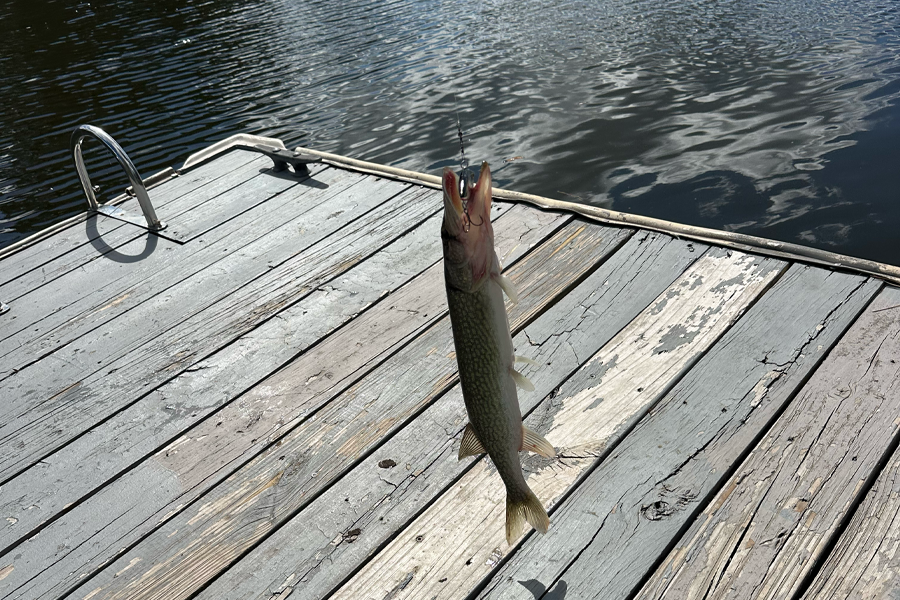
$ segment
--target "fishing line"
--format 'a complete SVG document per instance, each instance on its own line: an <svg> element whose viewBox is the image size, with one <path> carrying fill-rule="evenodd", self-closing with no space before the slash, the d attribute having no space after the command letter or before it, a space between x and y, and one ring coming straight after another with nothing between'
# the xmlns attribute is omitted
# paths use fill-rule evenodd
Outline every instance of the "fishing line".
<svg viewBox="0 0 900 600"><path fill-rule="evenodd" d="M464 140L459 113L458 102L455 93L453 93L457 120L457 132L460 145L460 164L459 181L460 197L465 200L470 188L474 186L475 179L474 174L469 167L469 162L465 155ZM468 212L468 204L464 202L463 208L466 219L465 231L467 234L471 225L480 226L484 223L483 217L478 224L473 222Z"/></svg>
<svg viewBox="0 0 900 600"><path fill-rule="evenodd" d="M469 167L469 161L465 155L464 142L464 136L461 127L461 122L459 114L458 100L455 93L453 93L457 120L457 131L460 147L460 171L459 175L460 193L461 197L465 197L468 192L468 188L474 185L474 174Z"/></svg>

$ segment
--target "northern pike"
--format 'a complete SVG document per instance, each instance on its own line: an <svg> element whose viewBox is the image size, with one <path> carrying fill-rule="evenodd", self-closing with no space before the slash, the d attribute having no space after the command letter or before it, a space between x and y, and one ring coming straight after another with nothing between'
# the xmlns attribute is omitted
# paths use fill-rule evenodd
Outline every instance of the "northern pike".
<svg viewBox="0 0 900 600"><path fill-rule="evenodd" d="M448 168L444 169L442 179L444 210L441 232L448 303L461 386L469 421L463 434L458 459L487 452L506 486L506 538L510 545L520 536L526 519L536 530L546 534L549 524L547 511L525 481L518 453L523 449L548 457L556 456L553 446L538 434L523 425L515 386L533 390L530 382L514 369L515 356L503 296L504 292L514 304L518 299L512 282L501 273L499 260L494 249L494 236L490 218L491 202L491 176L486 161L481 167L477 183L473 186L468 181L462 198L456 174Z"/></svg>

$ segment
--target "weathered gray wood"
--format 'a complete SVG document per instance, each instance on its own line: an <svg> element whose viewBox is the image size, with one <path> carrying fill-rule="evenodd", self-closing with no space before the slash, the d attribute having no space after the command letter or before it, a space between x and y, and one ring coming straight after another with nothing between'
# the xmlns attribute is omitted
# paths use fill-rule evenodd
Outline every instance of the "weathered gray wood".
<svg viewBox="0 0 900 600"><path fill-rule="evenodd" d="M272 167L271 161L254 152L235 149L151 188L151 199L155 207L165 208L166 217L174 217L240 183L261 167ZM124 202L123 206L133 212L140 213L140 208L135 198ZM229 182L225 187L220 183ZM208 190L203 188L216 185Z"/></svg>
<svg viewBox="0 0 900 600"><path fill-rule="evenodd" d="M518 554L493 577L483 597L515 597L523 592L521 581L532 581L544 589L552 589L558 580L576 597L627 598L687 522L700 510L702 500L721 484L729 469L791 397L879 286L862 278L794 265L761 300L702 358L568 500L552 516L558 527L544 539L529 539Z"/></svg>
<svg viewBox="0 0 900 600"><path fill-rule="evenodd" d="M175 284L181 279L221 259L221 253L206 246L199 252L197 247L185 248L172 241L146 233L131 242L98 256L92 261L23 296L16 312L15 328L9 328L0 344L0 377L21 368L60 345L64 344L135 305L145 297L134 293L135 288L152 294ZM259 177L234 190L225 196L271 196L292 187L296 183L269 177ZM241 229L224 227L210 240L211 244L223 238L239 244L230 234L245 235Z"/></svg>
<svg viewBox="0 0 900 600"><path fill-rule="evenodd" d="M71 269L65 266L71 263L76 266L85 260L84 258L71 260L68 255L75 250L81 249L92 257L97 251L83 248L99 234L93 230L93 237L89 237L86 230L89 226L84 222L89 218L98 221L111 221L110 229L117 229L128 225L125 223L98 215L85 212L79 219L61 231L41 242L24 248L0 260L0 289L4 289L4 294L12 300L30 290L30 286L11 283L27 274L46 265L57 261L63 265L62 273ZM141 227L130 226L129 231L134 235L143 232ZM103 234L109 237L110 231Z"/></svg>
<svg viewBox="0 0 900 600"><path fill-rule="evenodd" d="M782 262L714 248L703 256L562 385L552 407L529 416L525 422L559 450L558 460L527 458L525 462L527 484L544 504L552 506L576 481L636 423L676 380L738 317L768 287L785 266ZM505 514L506 490L492 462L480 460L331 597L351 600L369 594L379 597L389 593L412 572L414 576L394 598L459 598L468 595L510 550L505 537ZM566 521L552 517L553 530L566 531Z"/></svg>
<svg viewBox="0 0 900 600"><path fill-rule="evenodd" d="M443 310L432 293L441 276L439 231L441 214L436 214L407 234L287 309L268 321L52 455L0 487L0 513L14 520L14 524L0 522L0 529L17 540L31 535L34 529L145 456L156 451L184 431L236 397L388 293L403 285L403 289L389 298L390 306L409 307L399 310L384 306L351 325L298 360L313 370L324 356L333 357L350 352L316 386L316 394L324 399L378 363L377 357L437 319ZM238 407L216 414L214 420L186 434L193 439L209 436L226 441L224 449L207 442L195 456L197 462L220 470L224 464L238 463L264 447L266 439L298 416L289 405L281 405L273 409L255 405L245 397ZM544 213L522 206L499 205L495 205L503 247L517 246L513 259L570 217L559 213ZM247 413L261 415L251 420L256 443L234 431L243 429ZM356 341L365 336L369 343L359 346ZM427 269L407 285L403 283ZM435 191L435 210L440 207Z"/></svg>
<svg viewBox="0 0 900 600"><path fill-rule="evenodd" d="M147 233L87 264L22 297L12 328L0 343L0 377L22 368L128 310L206 268L223 263L223 252L230 244L234 252L278 226L273 212L279 213L284 221L313 206L316 201L309 192L317 189L292 179L262 174L222 193L214 200L173 218L171 227L206 230L225 223L202 241L202 246L185 246ZM352 185L342 172L335 170L317 175L321 179ZM165 314L157 319L165 327L165 319L177 316L181 305L170 302ZM267 200L266 208L246 213L243 219L228 219ZM255 169L263 162L257 159L247 164ZM216 187L224 177L203 188ZM220 210L211 210L209 204L217 203ZM275 197L289 190L283 197Z"/></svg>
<svg viewBox="0 0 900 600"><path fill-rule="evenodd" d="M319 205L223 258L214 269L204 269L170 289L120 316L113 322L118 336L108 340L107 328L95 330L1 383L0 393L15 400L0 409L6 421L0 423L0 475L18 474L37 458L42 457L249 330L324 282L358 263L362 258L428 216L434 208L419 189L409 190L394 203L383 203L397 192L395 182L391 185L367 185L356 193L344 192L337 205ZM319 225L307 230L306 219ZM340 228L340 235L328 236ZM361 247L371 249L360 254Z"/></svg>
<svg viewBox="0 0 900 600"><path fill-rule="evenodd" d="M451 390L343 478L204 590L198 598L265 598L290 591L301 598L322 598L355 570L367 558L472 464L472 459L457 462L458 439L467 419L458 385ZM520 392L522 409L526 414L620 330L683 272L706 249L701 245L693 246L660 234L638 233L579 285L514 338L516 349L542 365L530 375L536 389L532 393Z"/></svg>
<svg viewBox="0 0 900 600"><path fill-rule="evenodd" d="M389 349L428 325L445 312L441 280L441 264L436 265L304 355L286 370L203 423L146 460L30 540L9 552L6 556L18 554L23 573L8 584L14 589L25 582L29 594L59 593L139 539L156 525L224 478L268 445L270 439L281 434L311 409L323 404L374 366ZM554 213L545 213L522 207L499 221L498 243L512 261L571 217ZM397 266L404 258L390 258L399 251L417 250L416 245L392 247L361 264L361 276L350 281L351 272L329 286L329 293L360 295L360 284L373 292L372 279L381 273L380 284L385 285L390 277L381 270L386 265ZM170 406L180 414L196 410L194 387L180 387L175 380L155 401ZM295 381L305 397L304 402L271 402L270 386L280 380ZM68 543L75 547L89 545L96 549L90 557L58 549ZM303 310L297 305L292 323L303 327ZM213 394L219 389L215 381L209 381L199 391ZM222 370L242 354L239 349L237 355L226 353ZM429 238L440 242L436 225L428 231ZM192 370L192 376L206 377L208 369ZM326 375L311 377L322 370L323 362L331 367ZM431 260L439 257L440 249L434 246ZM43 503L59 505L59 501L46 499ZM159 482L146 490L147 482ZM177 486L165 484L175 478ZM103 526L111 520L115 526ZM364 226L361 232L371 235ZM437 201L436 192L429 193ZM97 515L105 515L99 523Z"/></svg>
<svg viewBox="0 0 900 600"><path fill-rule="evenodd" d="M272 161L257 153L240 150L236 150L177 177L171 179L152 189L151 199L158 213L163 213L165 218L160 217L170 226L165 229L165 233L172 231L171 224L181 222L176 219L213 201L232 189L241 186L251 179L265 172L271 174ZM130 198L119 206L132 215L141 215L142 213L136 198Z"/></svg>
<svg viewBox="0 0 900 600"><path fill-rule="evenodd" d="M286 235L276 217L261 209L232 220L216 230L202 245L188 247L148 234L135 243L127 255L147 254L140 261L113 263L106 256L60 278L22 299L30 299L31 308L19 311L19 318L29 311L38 322L1 342L0 377L6 374L7 380L0 383L21 403L25 394L38 395L36 385L53 390L54 378L61 379L58 390L96 372L107 358L155 336L205 304L213 302L229 291L225 286L230 280L239 285L263 272L265 268L241 257L239 250L254 249L271 252L290 253L292 249L283 239ZM7 377L27 365L31 374L46 366L36 362L47 356L49 361L71 365L78 347L65 347L75 339L83 347L99 336L108 335L109 322L128 312L135 323L133 308L138 307L150 317L131 330L118 327L117 336L110 336L99 350L92 350L92 359L75 372L51 368L50 377L32 375L28 385L18 390L16 379ZM314 200L306 200L306 188L296 188L293 193L276 196L267 207L296 217L314 208ZM295 185L280 179L261 177L234 191L240 196L268 190L274 193ZM189 286L211 276L216 271L204 269L215 263L217 269L227 268L237 262L242 269L231 268L215 279L217 286L204 288L203 293L191 293ZM5 419L18 408L18 402L9 402L3 409ZM159 296L168 289L182 294L186 302L170 296ZM159 307L144 304L153 299ZM53 301L59 303L53 311Z"/></svg>
<svg viewBox="0 0 900 600"><path fill-rule="evenodd" d="M880 310L900 303L900 289L885 288L843 337L792 402L674 548L643 590L642 597L683 597L793 598L809 570L826 557L822 554L860 497L862 486L882 462L900 423L900 408L891 390L900 377L900 318L897 312Z"/></svg>
<svg viewBox="0 0 900 600"><path fill-rule="evenodd" d="M104 254L146 235L146 229L92 212L83 216L83 220L50 238L49 259L40 256L24 255L18 264L6 264L18 257L18 253L0 261L0 270L9 280L0 285L0 296L9 300L3 300L18 310L8 314L17 319L20 306L19 299L30 292L68 272L77 269ZM17 322L13 321L0 331L0 340L22 328L14 328ZM33 248L43 248L43 243L24 249L22 253Z"/></svg>
<svg viewBox="0 0 900 600"><path fill-rule="evenodd" d="M875 599L888 598L900 588L900 555L897 550L900 545L900 451L896 450L855 513L811 585L803 595L803 599L830 598ZM891 390L892 397L897 398L896 383ZM889 359L900 363L900 356Z"/></svg>
<svg viewBox="0 0 900 600"><path fill-rule="evenodd" d="M301 424L264 453L118 559L76 592L86 594L96 590L95 598L123 597L136 598L160 594L173 599L191 594L266 535L357 462L364 455L440 395L455 381L454 370L443 349L452 344L448 320L444 318L393 356L381 366ZM568 286L563 282L576 280L631 233L575 223L568 225L510 269L510 274L519 274L520 302L510 317L513 328L522 327L523 316L535 311L535 305L547 305ZM297 402L304 396L304 381L295 381L293 389L280 388L278 399L283 402ZM555 252L556 271L548 274L545 260ZM130 563L135 565L122 574L122 567ZM218 509L226 505L230 507L226 513Z"/></svg>
<svg viewBox="0 0 900 600"><path fill-rule="evenodd" d="M93 260L144 233L143 229L118 220L96 215L84 216L96 223L80 222L38 244L26 248L0 261L0 297L10 302L52 280ZM199 202L223 191L220 186L206 186L218 180L236 181L236 177L247 179L250 172L244 167L259 156L248 152L233 152L153 188L150 194L154 206L167 222L193 207L193 203ZM136 199L125 202L133 212L140 212Z"/></svg>
<svg viewBox="0 0 900 600"><path fill-rule="evenodd" d="M245 194L239 195L228 192L243 186L252 179L282 179L286 190L296 185L301 188L307 188L310 193L321 195L322 201L327 202L329 198L334 196L334 190L328 189L336 182L339 186L347 175L361 180L357 174L334 172L323 165L311 165L310 176L299 177L289 172L276 172L271 169L271 160L266 157L257 157L239 169L206 185L200 190L203 194L195 193L169 205L173 209L178 208L179 212L167 221L166 233L184 243L194 240L237 216L271 200L271 194ZM283 216L290 218L289 212ZM181 205L190 202L188 206Z"/></svg>

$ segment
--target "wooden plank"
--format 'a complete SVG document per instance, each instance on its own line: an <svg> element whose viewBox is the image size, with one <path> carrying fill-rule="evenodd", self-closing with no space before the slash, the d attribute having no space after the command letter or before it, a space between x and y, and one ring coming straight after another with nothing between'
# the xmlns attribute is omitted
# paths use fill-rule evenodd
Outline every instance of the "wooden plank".
<svg viewBox="0 0 900 600"><path fill-rule="evenodd" d="M885 288L843 337L793 401L690 528L643 589L642 597L704 597L726 593L733 597L793 598L809 571L825 558L823 554L863 493L864 484L881 464L900 423L900 409L891 390L900 375L900 321L896 312L881 310L900 303L900 289Z"/></svg>
<svg viewBox="0 0 900 600"><path fill-rule="evenodd" d="M458 384L377 450L199 594L198 599L262 598L293 593L303 598L321 598L350 576L366 558L388 541L399 527L415 516L472 464L471 458L460 462L456 458L461 432L467 420ZM520 394L522 408L526 413L570 375L673 282L705 249L659 234L638 233L585 280L513 338L517 349L543 365L532 377L536 390Z"/></svg>
<svg viewBox="0 0 900 600"><path fill-rule="evenodd" d="M131 598L152 597L159 593L168 598L183 598L195 592L238 556L257 543L404 424L446 391L456 378L445 348L453 342L446 316L372 372L281 439L268 450L153 533L79 589L76 593L94 593L95 598L126 597ZM622 242L631 232L575 223L568 225L508 270L517 277L521 301L511 316L512 327L520 329L526 316L553 302L557 296ZM278 399L284 403L299 402L304 395L304 380L294 378L293 388L281 388ZM556 252L557 272L547 273L548 256ZM123 565L135 565L123 574Z"/></svg>
<svg viewBox="0 0 900 600"><path fill-rule="evenodd" d="M545 505L553 505L669 388L783 270L784 263L714 248L698 261L561 386L554 407L530 416L526 421L560 451L558 460L525 459L527 483ZM512 550L505 542L505 488L491 461L481 460L332 596L336 599L388 595L413 572L413 576L393 598L458 598L466 595ZM562 532L565 524L557 522L554 526Z"/></svg>
<svg viewBox="0 0 900 600"><path fill-rule="evenodd" d="M0 261L0 296L8 303L60 276L83 265L145 233L143 229L115 219L86 215L86 222L76 224L38 244L28 247ZM150 192L151 200L161 216L167 221L191 208L193 201L201 202L222 190L218 187L206 185L219 180L246 177L250 172L244 167L258 156L248 152L233 152L153 188ZM139 212L136 199L126 202L133 205L131 212Z"/></svg>
<svg viewBox="0 0 900 600"><path fill-rule="evenodd" d="M28 587L34 594L58 593L112 558L192 500L216 484L263 449L316 406L321 406L378 364L382 355L441 316L445 302L434 291L441 288L442 265L437 264L302 356L288 369L176 440L38 534L6 555L19 555L20 579L11 578L11 590L39 574L29 585L40 585L40 592ZM322 291L323 306L306 311L300 303L281 319L288 329L315 327L314 321L337 300L364 295L360 286L368 287L369 298L378 298L392 276L384 272L385 264L400 269L408 259L397 254L418 251L418 245L404 242L389 247ZM213 403L216 394L229 389L227 379L220 388L221 377L213 379L208 369L191 369L192 386L175 382L149 398L153 403L122 421L122 434L131 435L126 426L139 418L159 423L173 412L203 411L203 396ZM571 217L520 207L498 222L497 238L508 260L512 261ZM273 402L268 390L280 380L293 380L305 397L301 402ZM226 352L220 367L212 367L224 372L239 358L257 360L258 355L245 354L246 345L235 345L236 354ZM434 243L429 261L440 257L437 222L431 222L426 234ZM105 548L87 557L58 548L84 546ZM110 461L107 453L92 456L87 468L94 468L96 461ZM11 505L23 504L15 486L8 497ZM328 375L310 379L320 371L323 362L332 365ZM27 525L28 511L20 511L17 516ZM42 506L61 502L45 496ZM236 395L245 388L235 384L231 389ZM104 527L107 519L115 522L115 527ZM146 491L148 481L160 482ZM166 485L174 477L180 484ZM426 192L438 201L437 192ZM440 208L439 202L431 202L433 208Z"/></svg>
<svg viewBox="0 0 900 600"><path fill-rule="evenodd" d="M247 235L243 228L225 227L214 234L204 248L181 248L178 243L146 233L117 248L96 256L94 260L21 297L16 314L15 326L7 330L0 341L0 378L33 362L54 348L82 335L87 331L127 310L145 298L140 292L152 295L177 283L182 279L222 259L220 248L210 248L215 242L226 239L240 246L233 235ZM269 177L258 177L224 195L244 198L256 196L269 197L293 187L297 183Z"/></svg>
<svg viewBox="0 0 900 600"><path fill-rule="evenodd" d="M896 551L900 545L900 461L900 450L895 450L885 468L879 475L873 486L853 515L847 528L841 535L822 568L803 595L803 599L826 598L888 598L900 588L900 554ZM889 360L899 361L897 357Z"/></svg>
<svg viewBox="0 0 900 600"><path fill-rule="evenodd" d="M177 207L181 211L167 221L166 233L184 243L194 240L237 216L271 200L269 194L239 195L230 192L252 179L281 179L288 188L294 185L307 189L310 193L319 194L324 202L334 196L337 189L331 190L331 186L343 186L347 177L359 179L359 174L338 171L321 165L311 165L309 176L299 177L290 172L276 172L271 169L271 160L266 157L259 157L247 163L244 167L201 188L203 198L196 193L184 198L190 205ZM283 217L290 218L288 211Z"/></svg>
<svg viewBox="0 0 900 600"><path fill-rule="evenodd" d="M126 312L105 327L93 331L0 383L14 400L0 409L4 419L0 424L0 476L12 476L185 369L239 337L319 285L356 264L373 251L428 216L434 208L420 189L408 189L391 204L384 201L396 194L398 183L380 186L371 183L354 193L346 192L331 205L318 205L233 253L228 254L212 268L203 269L175 287ZM115 326L116 338L110 341L108 333ZM306 218L319 225L307 229ZM301 236L299 230L310 229ZM340 235L329 236L340 229Z"/></svg>
<svg viewBox="0 0 900 600"><path fill-rule="evenodd" d="M28 328L0 341L0 378L45 355L90 331L214 264L223 264L243 248L266 243L268 236L286 221L294 219L315 208L320 200L319 191L274 177L257 177L223 194L222 201L234 196L245 202L258 195L273 195L266 208L247 213L226 223L189 247L147 234L116 250L120 258L117 262L104 256L24 297L30 304L29 308L18 310L18 320L27 319ZM342 181L328 194L340 193L358 182L335 170L331 182ZM177 305L169 305L156 320L160 327L179 312ZM298 245L311 236L306 235L297 240ZM196 300L203 300L207 293Z"/></svg>
<svg viewBox="0 0 900 600"><path fill-rule="evenodd" d="M521 581L540 589L564 589L575 597L596 595L611 598L632 597L635 589L712 494L728 476L731 469L794 394L878 288L880 284L854 276L836 274L795 264L696 364L552 516L558 527L544 538L529 539L508 564L493 576L482 598L511 598L523 592Z"/></svg>
<svg viewBox="0 0 900 600"><path fill-rule="evenodd" d="M282 213L282 219L288 220L300 210L309 209L316 201L310 197L311 189L301 182L264 173L219 195L216 200L223 208L221 216L210 209L190 211L174 218L172 226L178 228L182 222L208 230L217 224L226 223L204 239L201 247L184 248L175 242L146 233L132 242L97 257L94 261L22 297L14 324L0 342L0 377L30 364L53 350L79 337L195 273L223 260L223 250L230 244L233 252L277 226L265 211L254 211L232 222L223 221L248 205L253 206L268 200L266 208ZM344 181L344 185L353 185L338 170L317 175L321 179ZM171 303L163 318L177 314L178 306ZM272 198L288 190L292 190L282 197ZM219 180L206 187L215 187Z"/></svg>
<svg viewBox="0 0 900 600"><path fill-rule="evenodd" d="M197 167L170 179L149 190L154 207L165 208L167 218L179 215L195 206L200 202L206 201L244 181L261 167L271 166L271 162L266 162L258 153L241 150L233 150ZM135 198L125 203L131 212L141 212Z"/></svg>
<svg viewBox="0 0 900 600"><path fill-rule="evenodd" d="M95 213L84 215L84 220L49 239L48 250L49 259L30 253L22 257L18 264L11 264L7 274L7 261L11 261L32 248L41 248L43 244L37 244L0 262L0 268L10 280L0 285L0 294L18 311L9 313L13 318L18 317L20 298L68 272L79 268L106 253L146 235L146 229ZM14 321L0 333L0 339L19 330Z"/></svg>
<svg viewBox="0 0 900 600"><path fill-rule="evenodd" d="M16 529L15 540L30 536L35 529L140 459L164 447L166 443L236 397L388 293L403 285L403 290L390 298L391 305L407 307L403 319L385 317L399 311L385 308L354 323L314 352L298 359L311 368L323 353L330 356L352 349L353 354L340 361L315 392L321 396L341 388L341 381L358 378L366 367L377 363L376 357L427 326L442 313L436 299L428 293L440 282L440 239L434 232L439 231L441 214L436 214L410 232L345 273L340 280L330 282L247 334L52 455L0 488L0 513L15 521L15 525L0 523L0 528ZM221 464L236 461L251 448L262 449L263 441L293 418L291 405L265 410L245 398L233 414L221 413L207 426L216 439L228 439L226 448L207 445L202 450ZM502 246L516 250L513 259L570 217L559 213L543 213L527 207L496 203ZM232 431L243 427L245 413L263 413L252 425L259 443L249 445L249 439ZM371 341L360 348L354 343L363 334ZM209 435L200 429L189 434L193 438ZM233 454L233 460L223 462L221 452ZM243 449L230 435L248 442ZM189 399L191 411L178 410ZM425 269L421 275L404 287L407 280ZM435 209L441 207L434 191ZM215 425L224 421L224 429Z"/></svg>
<svg viewBox="0 0 900 600"><path fill-rule="evenodd" d="M162 220L168 224L177 223L176 218L195 210L231 190L264 173L272 174L272 160L257 153L240 150L236 150L177 177L171 179L151 190L151 200ZM142 212L136 198L131 198L120 205L127 213L141 216ZM171 230L168 226L165 233ZM323 170L319 165L318 170ZM301 179L295 178L295 182Z"/></svg>
<svg viewBox="0 0 900 600"><path fill-rule="evenodd" d="M199 306L213 302L230 290L222 289L228 281L252 279L264 271L266 267L241 258L240 249L255 248L261 252L289 253L293 249L273 231L278 231L278 222L263 209L234 220L216 230L200 248L187 248L148 233L127 251L128 255L145 255L140 261L113 263L102 260L79 269L26 296L31 302L30 315L39 322L0 342L0 378L7 377L2 385L21 402L27 402L26 395L36 396L32 401L41 401L37 383L51 390L46 396L52 396L55 376L61 390L90 375L104 366L104 360L157 335L159 330L170 327ZM99 350L91 350L91 361L67 371L64 365L74 366L73 355L99 335L108 337L110 322L123 315L146 315L149 307L151 312L146 321L131 329L120 328ZM307 200L306 188L296 188L294 192L276 197L269 208L279 207L292 212L295 217L315 208L315 199ZM235 193L242 195L268 189L275 194L293 186L280 179L258 178ZM213 264L222 269L239 261L240 270L233 268L215 280L218 285L205 287L200 293L186 293L185 282L196 283L216 272L207 268ZM47 356L50 363L63 363L63 368L50 367L50 376L8 377L27 366L29 373L40 372L47 364L36 364ZM188 300L168 302L171 297L159 295L173 289ZM2 407L13 413L19 406L13 402ZM154 310L147 300L162 304ZM19 310L19 319L30 310Z"/></svg>

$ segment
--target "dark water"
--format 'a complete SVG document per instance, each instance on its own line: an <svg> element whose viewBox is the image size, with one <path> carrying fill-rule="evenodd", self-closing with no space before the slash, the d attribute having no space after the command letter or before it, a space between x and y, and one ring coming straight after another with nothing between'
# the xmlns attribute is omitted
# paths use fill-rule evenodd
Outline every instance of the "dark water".
<svg viewBox="0 0 900 600"><path fill-rule="evenodd" d="M424 1L123 1L85 3L17 0L0 5L0 246L85 209L67 148L70 131L84 121L104 127L126 148L144 176L183 160L189 153L239 131L280 137L286 142L421 171L458 164L455 110L459 109L471 161L491 161L498 185L536 194L804 244L896 264L900 201L900 5L897 1L588 0L584 1L487 0L471 4ZM99 147L87 147L89 170L109 200L126 185L125 177Z"/></svg>

